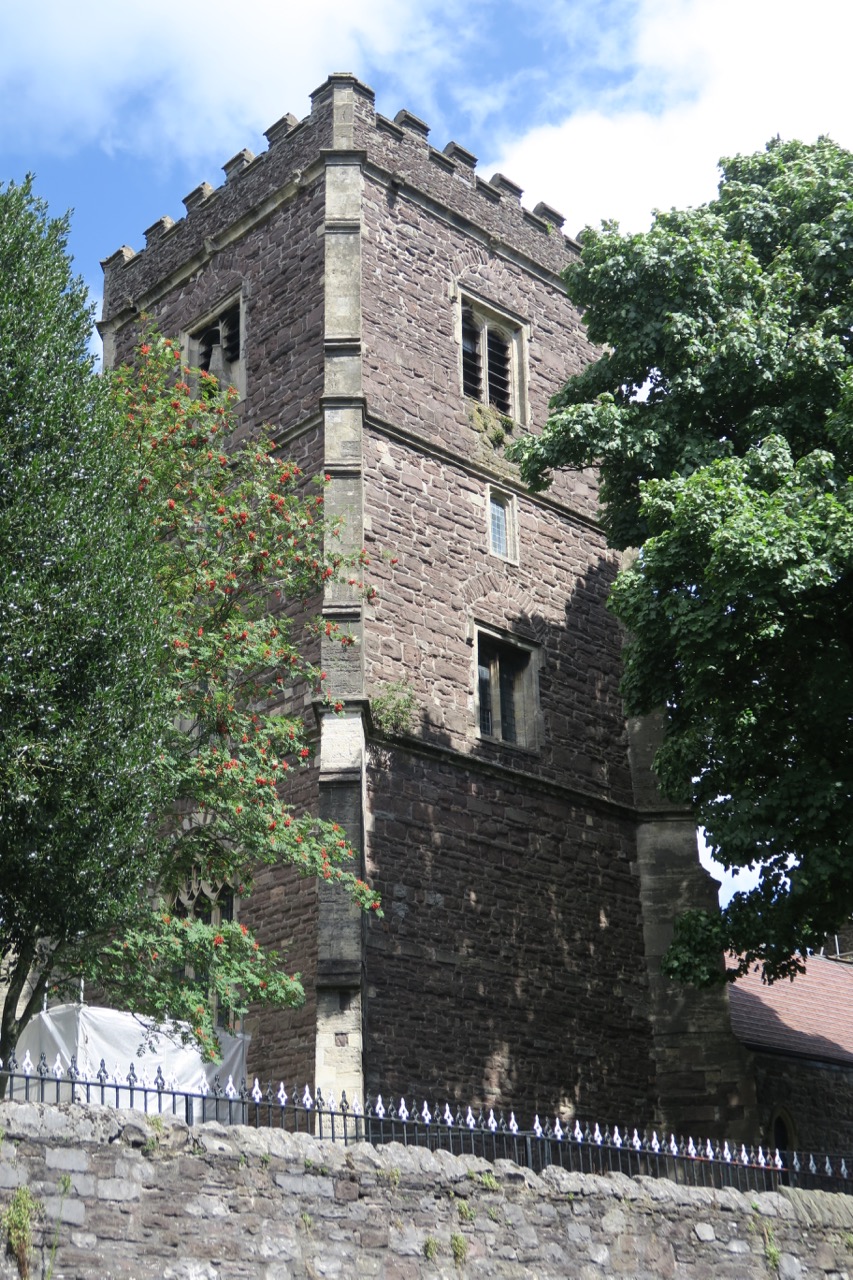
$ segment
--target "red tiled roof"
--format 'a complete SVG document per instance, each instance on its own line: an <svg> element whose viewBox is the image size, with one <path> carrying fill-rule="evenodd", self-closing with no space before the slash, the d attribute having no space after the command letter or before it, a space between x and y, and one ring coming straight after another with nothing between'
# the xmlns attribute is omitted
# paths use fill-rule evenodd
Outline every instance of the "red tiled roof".
<svg viewBox="0 0 853 1280"><path fill-rule="evenodd" d="M729 987L732 1028L737 1038L749 1046L828 1061L853 1063L853 965L815 955L807 958L806 972L797 976L792 982L783 980L770 985L762 983L760 974L752 972Z"/></svg>

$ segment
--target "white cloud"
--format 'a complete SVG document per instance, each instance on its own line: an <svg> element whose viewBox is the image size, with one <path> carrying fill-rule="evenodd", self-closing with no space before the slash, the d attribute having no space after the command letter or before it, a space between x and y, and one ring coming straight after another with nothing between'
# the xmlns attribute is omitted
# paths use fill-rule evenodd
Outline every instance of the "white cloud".
<svg viewBox="0 0 853 1280"><path fill-rule="evenodd" d="M628 78L602 90L587 109L567 113L561 122L498 141L494 164L526 188L533 203L542 198L567 214L566 230L573 233L585 225L612 216L630 230L647 227L652 208L697 204L715 195L716 163L721 155L756 151L774 134L811 140L826 132L842 145L853 146L853 122L849 102L849 50L853 33L853 7L834 0L814 0L805 14L762 0L641 0L631 22L632 37L626 53L632 71Z"/></svg>
<svg viewBox="0 0 853 1280"><path fill-rule="evenodd" d="M456 44L442 29L453 25L448 0L314 0L311 6L289 0L248 0L241 6L221 0L207 0L203 6L182 10L166 0L152 0L143 6L117 5L110 0L88 0L84 12L60 0L40 0L38 22L26 6L11 6L5 14L0 57L0 113L16 127L6 133L5 146L70 154L89 143L142 156L197 160L238 150L289 109L300 117L309 109L308 96L331 70L359 70L360 66L387 67L390 79L428 90L444 67L452 66Z"/></svg>
<svg viewBox="0 0 853 1280"><path fill-rule="evenodd" d="M219 165L242 146L262 146L260 134L285 111L306 114L309 94L331 70L352 70L381 88L380 111L406 105L431 122L438 145L450 134L485 155L484 172L499 168L527 187L532 203L541 198L565 211L569 231L613 215L629 227L644 226L653 206L698 202L714 194L718 155L760 147L774 133L812 138L822 131L853 145L847 62L853 27L853 7L838 0L814 0L807 13L787 18L776 0L605 0L591 7L576 0L510 0L497 8L487 0L359 0L317 0L310 6L290 0L245 0L242 8L217 0L189 12L159 0L140 7L88 0L82 13L62 0L39 0L37 19L22 5L8 7L0 49L0 99L6 152L72 154L89 145L132 154L143 164ZM530 129L533 118L553 123Z"/></svg>

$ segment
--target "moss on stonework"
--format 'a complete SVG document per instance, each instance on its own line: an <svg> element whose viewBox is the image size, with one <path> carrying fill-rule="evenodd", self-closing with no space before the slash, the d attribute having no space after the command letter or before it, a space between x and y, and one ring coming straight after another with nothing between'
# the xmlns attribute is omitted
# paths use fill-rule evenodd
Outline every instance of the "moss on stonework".
<svg viewBox="0 0 853 1280"><path fill-rule="evenodd" d="M495 449L499 449L505 441L508 434L512 433L515 424L512 418L499 412L494 406L487 405L471 400L467 400L467 412L469 421L474 429L487 437Z"/></svg>

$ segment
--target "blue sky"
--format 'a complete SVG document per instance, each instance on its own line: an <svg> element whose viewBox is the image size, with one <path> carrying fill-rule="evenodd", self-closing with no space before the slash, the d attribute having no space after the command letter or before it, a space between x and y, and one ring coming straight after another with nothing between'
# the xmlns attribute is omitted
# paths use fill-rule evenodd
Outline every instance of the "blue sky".
<svg viewBox="0 0 853 1280"><path fill-rule="evenodd" d="M109 0L35 0L32 5L5 6L0 62L0 180L19 179L29 170L54 213L74 208L70 245L76 266L97 301L101 290L100 260L125 243L141 249L144 229L163 215L182 216L182 197L204 180L219 185L222 164L243 147L264 148L263 130L289 110L301 117L309 111L309 95L331 71L351 70L376 90L378 110L391 117L403 106L429 122L434 146L454 139L479 156L484 177L499 169L525 188L525 204L544 200L565 214L567 232L614 217L627 229L643 229L653 208L700 203L714 195L719 156L758 149L774 134L811 140L823 132L853 149L849 56L853 38L853 4L848 0L813 0L805 9L777 0L472 0L244 0L241 5L215 0L190 8L155 0L132 6Z"/></svg>
<svg viewBox="0 0 853 1280"><path fill-rule="evenodd" d="M35 0L34 6L6 6L0 64L0 179L20 178L29 169L54 211L75 210L71 246L79 270L96 297L100 291L100 260L124 243L141 248L144 229L163 214L182 215L182 197L204 179L219 184L222 164L241 148L263 149L263 130L287 111L307 114L309 93L333 70L352 70L376 90L378 109L391 117L404 106L429 122L437 147L454 138L479 156L485 177L498 168L525 187L525 202L544 200L566 213L568 232L610 216L632 230L647 224L651 207L698 203L714 194L718 156L757 148L775 133L812 139L822 132L853 148L848 61L853 33L853 7L848 0L814 0L805 10L771 0L531 0L336 0L244 0L242 5L213 0L191 10L158 0L135 6L92 0L76 6L60 0Z"/></svg>

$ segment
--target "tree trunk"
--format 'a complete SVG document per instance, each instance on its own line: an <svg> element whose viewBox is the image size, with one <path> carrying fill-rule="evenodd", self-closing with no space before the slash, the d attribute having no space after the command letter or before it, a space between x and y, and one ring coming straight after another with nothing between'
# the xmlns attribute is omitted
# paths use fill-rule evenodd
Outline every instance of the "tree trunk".
<svg viewBox="0 0 853 1280"><path fill-rule="evenodd" d="M10 1056L16 1048L21 1032L39 1009L53 965L53 952L33 984L33 988L19 1016L18 1006L36 958L37 948L35 941L29 939L17 952L11 968L11 974L0 1017L0 1060L3 1070L0 1074L0 1100L6 1096L9 1078L5 1073Z"/></svg>

